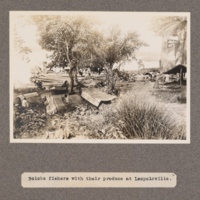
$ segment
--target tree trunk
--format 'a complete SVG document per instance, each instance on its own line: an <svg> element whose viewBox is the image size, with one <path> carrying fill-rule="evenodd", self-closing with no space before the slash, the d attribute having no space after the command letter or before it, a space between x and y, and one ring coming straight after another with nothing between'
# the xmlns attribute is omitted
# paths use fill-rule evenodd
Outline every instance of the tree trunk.
<svg viewBox="0 0 200 200"><path fill-rule="evenodd" d="M175 53L176 61L175 65L182 64L182 65L186 65L187 61L187 51L186 42L187 36L186 31L182 30L184 31L180 32L178 38L179 38L179 42L176 44Z"/></svg>
<svg viewBox="0 0 200 200"><path fill-rule="evenodd" d="M113 88L114 90L113 79L113 72L111 68L108 68L107 84L107 90L108 94L112 94Z"/></svg>
<svg viewBox="0 0 200 200"><path fill-rule="evenodd" d="M183 79L183 75L182 66L180 69L180 87L182 87Z"/></svg>
<svg viewBox="0 0 200 200"><path fill-rule="evenodd" d="M115 85L117 80L117 76L114 70L112 70L112 65L107 66L105 67L106 71L106 76L107 88L107 92L108 94L112 94L115 89Z"/></svg>

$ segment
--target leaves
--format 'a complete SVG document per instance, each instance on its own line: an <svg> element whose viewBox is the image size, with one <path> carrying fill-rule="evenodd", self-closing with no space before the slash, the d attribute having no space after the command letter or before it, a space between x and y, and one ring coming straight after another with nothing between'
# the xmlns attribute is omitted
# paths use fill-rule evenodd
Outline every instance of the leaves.
<svg viewBox="0 0 200 200"><path fill-rule="evenodd" d="M78 67L95 66L105 68L107 73L106 77L108 83L112 84L107 86L114 90L117 77L113 71L113 65L116 63L123 63L135 58L135 51L141 47L148 45L139 39L139 35L135 32L131 32L124 34L116 27L112 28L108 35L106 35L96 29L95 30L93 25L89 19L79 16L75 17L69 16L33 16L33 20L36 24L38 28L39 37L39 41L38 41L42 48L52 52L51 58L53 63L62 66L66 66L75 57L78 61Z"/></svg>
<svg viewBox="0 0 200 200"><path fill-rule="evenodd" d="M30 60L28 56L31 52L32 54L32 50L28 47L26 46L24 41L19 35L16 29L14 31L14 46L16 50L16 53L17 51L20 57L21 55L22 60L26 60L24 61L29 62Z"/></svg>
<svg viewBox="0 0 200 200"><path fill-rule="evenodd" d="M140 40L138 34L135 32L130 32L124 35L122 35L121 31L117 29L113 29L110 33L104 40L104 44L102 48L103 55L101 56L104 58L105 62L109 63L110 66L113 66L114 63L122 62L124 61L128 61L130 57L131 58L134 58L135 54L135 51L139 49L140 47L148 45L146 43Z"/></svg>
<svg viewBox="0 0 200 200"><path fill-rule="evenodd" d="M113 28L108 36L106 36L101 32L94 29L93 25L89 19L79 16L75 17L69 16L49 16L41 15L32 17L36 24L38 28L39 37L39 41L38 41L42 48L52 52L52 62L60 64L58 65L65 66L73 58L77 58L79 61L79 65L90 65L97 64L102 66L106 63L109 63L110 66L117 62L124 61L133 57L134 51L147 44L140 40L136 32L128 33L126 35L122 35L121 31L117 28Z"/></svg>
<svg viewBox="0 0 200 200"><path fill-rule="evenodd" d="M52 55L53 62L61 66L65 66L69 63L71 59L76 58L81 60L86 57L88 58L90 49L88 47L88 42L92 40L90 36L91 25L89 21L82 17L78 16L79 17L63 16L33 16L33 20L36 24L38 28L39 38L39 43L44 50L52 51L53 57Z"/></svg>
<svg viewBox="0 0 200 200"><path fill-rule="evenodd" d="M185 17L173 16L171 16L169 17L155 18L154 22L153 20L153 30L157 33L162 36L166 36L164 35L170 36L179 34L179 32L184 31L186 31L187 23L187 18Z"/></svg>
<svg viewBox="0 0 200 200"><path fill-rule="evenodd" d="M186 64L187 62L186 42L187 38L187 18L183 16L184 17L176 16L172 16L168 17L156 18L153 23L153 27L154 31L163 37L162 55L161 59L163 67L167 69L179 64ZM172 51L174 51L174 60L170 60L167 55ZM170 38L174 36L178 37L177 38L177 41L171 44L168 43L171 42Z"/></svg>

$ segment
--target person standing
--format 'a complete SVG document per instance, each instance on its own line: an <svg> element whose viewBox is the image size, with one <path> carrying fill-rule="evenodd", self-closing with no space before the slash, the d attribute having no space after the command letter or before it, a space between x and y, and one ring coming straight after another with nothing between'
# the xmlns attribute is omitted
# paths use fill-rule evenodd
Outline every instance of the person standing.
<svg viewBox="0 0 200 200"><path fill-rule="evenodd" d="M45 88L44 89L43 84L41 80L35 80L34 82L39 89L44 90Z"/></svg>
<svg viewBox="0 0 200 200"><path fill-rule="evenodd" d="M70 81L69 86L69 94L73 94L74 90L73 92L74 82L74 81L78 84L79 84L77 76L77 61L74 59L73 58L69 64L69 69L70 67L69 72Z"/></svg>
<svg viewBox="0 0 200 200"><path fill-rule="evenodd" d="M23 108L27 108L28 106L28 102L25 96L24 99L22 101L22 106Z"/></svg>
<svg viewBox="0 0 200 200"><path fill-rule="evenodd" d="M68 92L68 89L69 85L67 80L66 79L62 85L62 88L67 90Z"/></svg>

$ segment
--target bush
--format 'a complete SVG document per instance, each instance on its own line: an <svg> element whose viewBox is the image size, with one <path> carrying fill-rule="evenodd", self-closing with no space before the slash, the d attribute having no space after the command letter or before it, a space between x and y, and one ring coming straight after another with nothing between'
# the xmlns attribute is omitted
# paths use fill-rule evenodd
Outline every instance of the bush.
<svg viewBox="0 0 200 200"><path fill-rule="evenodd" d="M173 118L173 114L162 105L154 102L149 96L144 96L144 94L136 94L132 91L126 94L121 100L118 105L116 109L116 113L114 116L115 120L115 124L123 133L127 138L132 139L185 139L185 124L179 124Z"/></svg>
<svg viewBox="0 0 200 200"><path fill-rule="evenodd" d="M186 93L183 92L177 96L177 101L180 103L186 103L186 97L187 99L186 94Z"/></svg>

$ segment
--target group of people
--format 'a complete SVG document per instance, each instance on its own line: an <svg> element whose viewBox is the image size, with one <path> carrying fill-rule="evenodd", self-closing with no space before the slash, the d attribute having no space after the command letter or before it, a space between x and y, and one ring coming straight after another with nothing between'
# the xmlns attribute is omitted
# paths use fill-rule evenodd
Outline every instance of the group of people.
<svg viewBox="0 0 200 200"><path fill-rule="evenodd" d="M77 65L78 63L76 59L72 59L69 63L68 65L69 69L69 77L70 79L69 84L66 80L63 84L62 87L66 88L66 89L68 92L68 94L73 94L74 92L74 86L75 82L79 87L80 85L80 84L77 77L78 73L82 76L83 76L84 72L87 72L89 76L91 75L91 71L88 67L88 69L79 69L79 71ZM43 86L42 81L38 80L34 80L35 85L40 89L43 90L46 88L44 87ZM100 68L98 68L98 72L100 75L101 71Z"/></svg>

